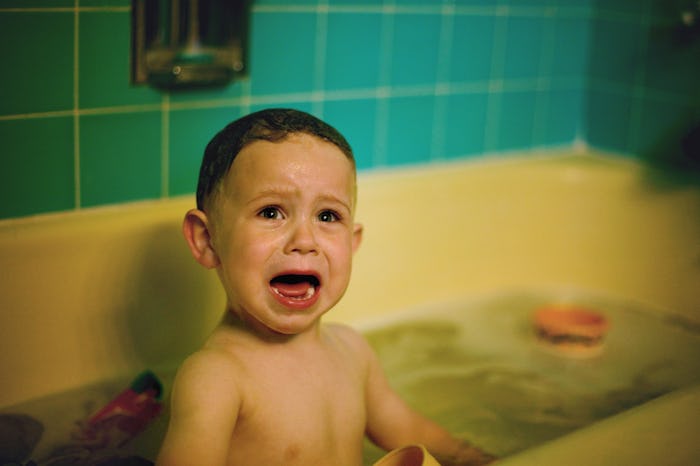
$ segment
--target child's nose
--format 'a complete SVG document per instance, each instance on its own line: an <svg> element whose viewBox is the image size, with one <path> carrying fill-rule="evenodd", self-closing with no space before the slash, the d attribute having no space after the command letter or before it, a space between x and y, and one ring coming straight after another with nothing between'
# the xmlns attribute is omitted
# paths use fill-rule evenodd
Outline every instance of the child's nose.
<svg viewBox="0 0 700 466"><path fill-rule="evenodd" d="M314 232L314 229L311 221L301 219L293 225L290 234L289 240L286 247L286 253L298 253L305 254L318 252L318 246Z"/></svg>

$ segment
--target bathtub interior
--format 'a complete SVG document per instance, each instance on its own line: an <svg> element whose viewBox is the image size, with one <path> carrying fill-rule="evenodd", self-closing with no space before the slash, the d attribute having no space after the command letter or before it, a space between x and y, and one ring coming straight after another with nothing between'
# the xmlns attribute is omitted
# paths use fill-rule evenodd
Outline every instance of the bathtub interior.
<svg viewBox="0 0 700 466"><path fill-rule="evenodd" d="M680 389L692 387L700 382L700 328L691 321L675 319L635 302L587 292L556 290L505 293L480 299L470 298L423 307L393 323L385 322L373 329L367 328L367 336L375 348L393 385L409 403L462 438L467 439L505 458L546 443ZM538 338L533 325L533 316L536 309L554 304L583 306L601 313L612 323L600 351L580 355L564 352Z"/></svg>
<svg viewBox="0 0 700 466"><path fill-rule="evenodd" d="M700 300L700 185L660 174L630 160L564 149L530 154L363 174L359 178L358 220L366 225L363 243L356 256L350 289L327 319L360 326L383 353L381 332L401 343L394 327L416 338L416 349L402 348L411 358L399 360L383 355L389 371L394 366L396 387L422 406L418 388L461 393L460 384L469 384L459 402L466 412L489 417L483 431L475 427L477 420L444 418L448 426L525 465L528 453L564 444L573 435L581 436L622 415L613 413L658 396L653 402L667 399L677 388L694 382L683 377L699 372L696 364L686 373L655 357L658 337L645 333L654 321L668 334L693 334L700 324L697 304ZM45 456L55 445L66 441L71 428L129 384L131 379L146 368L154 370L167 388L180 359L199 346L220 315L224 300L215 276L193 262L179 232L182 215L195 201L187 197L0 222L0 270L8 271L0 282L0 337L0 413L24 412L46 423L37 453ZM547 352L531 340L527 307L543 301L574 298L610 312L614 326L601 357L575 360ZM539 404L542 423L534 422L513 406L507 414L491 413L497 392L509 399L528 394ZM166 412L122 452L152 458L166 424ZM412 370L431 352L443 352L444 359L429 370L440 380L437 385L413 379ZM453 342L455 334L468 335L466 350L434 349L422 333ZM447 366L468 351L474 366L457 375ZM597 407L595 416L561 395L567 391ZM409 322L416 315L407 308L441 316L414 327ZM459 331L445 315L455 312L474 324ZM429 415L442 409L437 397L424 405ZM689 338L667 339L662 355ZM615 409L603 400L630 395ZM500 384L517 374L513 394ZM670 356L696 353L691 345ZM669 399L672 406L688 402L682 397ZM572 373L581 383L569 386ZM663 432L678 431L667 422ZM641 389L633 394L627 390L631 384ZM490 436L503 429L503 439ZM513 339L501 338L508 328ZM649 441L636 449L653 448Z"/></svg>
<svg viewBox="0 0 700 466"><path fill-rule="evenodd" d="M472 297L413 309L383 321L358 325L377 352L394 387L410 404L454 433L506 459L612 417L655 399L700 384L700 328L689 321L669 318L664 314L636 303L588 293L561 291L504 293L479 299ZM44 426L44 434L31 456L38 464L45 464L48 458L89 456L96 465L101 458L140 458L153 461L167 424L167 410L140 435L119 450L106 448L90 450L65 449L78 422L87 418L123 388L129 381L115 380L108 383L72 391L3 409L0 413L25 415L37 420ZM542 306L564 303L585 306L605 315L612 324L599 353L582 356L572 356L542 342L534 330L532 316ZM372 464L384 453L367 442L365 448L365 464ZM172 381L173 371L161 371L159 377L167 389Z"/></svg>

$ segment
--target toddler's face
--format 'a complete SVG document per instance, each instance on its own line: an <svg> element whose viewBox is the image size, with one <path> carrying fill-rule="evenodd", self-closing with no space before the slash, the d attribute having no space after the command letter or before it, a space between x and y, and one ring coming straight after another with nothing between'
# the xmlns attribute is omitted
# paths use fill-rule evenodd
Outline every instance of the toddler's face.
<svg viewBox="0 0 700 466"><path fill-rule="evenodd" d="M351 162L335 145L305 134L294 134L279 142L256 141L245 147L237 156L218 194L211 232L213 246L220 261L218 271L232 310L242 319L261 331L288 334L298 333L308 328L343 296L350 278L352 254L359 244L362 228L354 223L355 176Z"/></svg>

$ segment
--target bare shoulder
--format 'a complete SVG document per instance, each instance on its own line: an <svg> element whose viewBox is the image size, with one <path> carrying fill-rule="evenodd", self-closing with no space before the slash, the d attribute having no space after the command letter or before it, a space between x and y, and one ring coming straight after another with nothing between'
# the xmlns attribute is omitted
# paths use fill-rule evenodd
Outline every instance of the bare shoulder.
<svg viewBox="0 0 700 466"><path fill-rule="evenodd" d="M235 357L231 354L217 348L203 348L192 354L184 360L178 371L176 381L182 379L197 379L206 380L214 376L217 380L226 379L227 375L232 376L241 370L240 365Z"/></svg>
<svg viewBox="0 0 700 466"><path fill-rule="evenodd" d="M237 357L232 353L216 347L204 347L186 358L178 369L173 386L173 398L186 405L190 403L198 404L208 400L217 400L221 402L223 398L238 397L241 392L241 382L244 378L244 369Z"/></svg>

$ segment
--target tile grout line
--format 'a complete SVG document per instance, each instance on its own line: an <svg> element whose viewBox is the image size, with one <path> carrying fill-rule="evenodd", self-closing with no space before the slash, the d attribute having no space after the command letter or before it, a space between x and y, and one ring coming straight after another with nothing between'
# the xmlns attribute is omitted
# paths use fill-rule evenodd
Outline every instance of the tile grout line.
<svg viewBox="0 0 700 466"><path fill-rule="evenodd" d="M508 23L509 7L499 4L495 18L495 22L492 42L493 46L490 74L487 97L486 112L486 122L484 130L484 150L488 152L496 150L499 136L499 128L498 124L500 117L502 105L502 98L505 66L506 46L508 30Z"/></svg>
<svg viewBox="0 0 700 466"><path fill-rule="evenodd" d="M73 149L74 179L74 210L81 210L81 199L82 195L81 190L81 153L80 138L81 134L80 129L80 116L79 107L80 103L79 54L79 42L80 36L79 29L80 23L79 4L79 0L74 0L74 12L73 57L74 61L73 68L73 131L74 145Z"/></svg>
<svg viewBox="0 0 700 466"><path fill-rule="evenodd" d="M210 108L222 108L234 105L251 105L278 101L289 102L301 100L317 100L321 97L325 100L346 100L372 98L385 98L428 95L435 94L436 85L429 84L425 85L416 85L394 86L383 85L371 88L360 88L325 91L322 97L313 92L308 92L262 95L252 96L249 89L239 97L235 97L215 100L196 100L184 102L170 102L170 112ZM106 107L82 108L21 114L0 115L0 121L7 121L65 117L77 114L81 116L110 115L114 114L160 112L161 103L152 104L136 104ZM439 95L448 96L482 93L489 93L491 81L464 81L458 82L437 83ZM537 78L524 78L503 80L495 84L503 91L536 91L540 84ZM648 98L664 101L678 101L680 97L672 93L656 91L646 88ZM576 82L574 77L561 77L549 81L549 85L567 88L573 86Z"/></svg>
<svg viewBox="0 0 700 466"><path fill-rule="evenodd" d="M637 144L640 138L642 127L641 107L643 109L646 98L646 92L644 84L646 80L646 71L645 67L638 67L635 71L631 88L630 119L628 129L628 135L626 143L626 150L631 151ZM645 10L641 13L643 27L650 27L652 19L651 7L648 3ZM642 41L640 47L640 56L645 63L649 57L648 45L647 41Z"/></svg>
<svg viewBox="0 0 700 466"><path fill-rule="evenodd" d="M161 185L160 194L163 199L168 197L169 193L169 186L170 182L169 175L169 168L170 160L169 156L170 114L170 95L167 93L163 93L161 103Z"/></svg>
<svg viewBox="0 0 700 466"><path fill-rule="evenodd" d="M557 19L557 7L549 7L546 12L545 17L547 21L546 25L543 29L542 48L538 65L537 87L535 97L535 103L531 141L534 146L546 139L547 135L547 126L546 122L550 112L550 94L552 89L551 82L555 51L555 23Z"/></svg>
<svg viewBox="0 0 700 466"><path fill-rule="evenodd" d="M375 133L374 150L372 158L372 166L379 167L386 165L387 161L387 147L389 112L389 99L391 95L391 76L393 45L394 25L394 16L395 6L393 0L384 0L382 7L382 15L380 45L381 63L379 71L379 85L375 89L375 98L377 103L374 128Z"/></svg>
<svg viewBox="0 0 700 466"><path fill-rule="evenodd" d="M314 76L313 89L312 93L314 97L312 104L313 113L321 119L324 115L324 99L325 71L327 43L328 29L328 4L327 0L320 0L316 10L316 20L317 20L315 37Z"/></svg>
<svg viewBox="0 0 700 466"><path fill-rule="evenodd" d="M449 94L450 88L449 79L449 75L451 64L451 46L453 38L454 28L454 12L455 8L453 0L445 0L442 6L442 10L439 41L438 46L438 57L436 77L434 88L433 121L431 144L429 157L431 161L438 161L444 156L445 138L445 123L447 116L447 100L444 95Z"/></svg>

